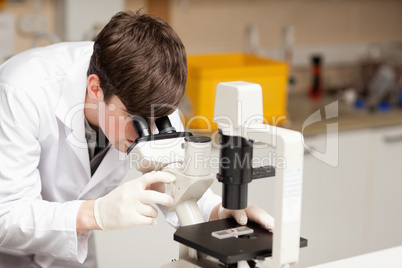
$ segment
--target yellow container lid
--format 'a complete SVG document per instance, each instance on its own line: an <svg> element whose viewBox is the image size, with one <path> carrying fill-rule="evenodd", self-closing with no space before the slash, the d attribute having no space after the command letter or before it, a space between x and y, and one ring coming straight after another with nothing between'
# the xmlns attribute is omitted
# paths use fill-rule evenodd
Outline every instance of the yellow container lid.
<svg viewBox="0 0 402 268"><path fill-rule="evenodd" d="M269 74L270 75L282 75L286 73L287 67L285 63L264 58L249 54L239 53L233 53L235 54L197 55L188 55L188 74L193 77L198 78L216 78L221 79L227 77L229 78L233 76L239 75L262 76Z"/></svg>

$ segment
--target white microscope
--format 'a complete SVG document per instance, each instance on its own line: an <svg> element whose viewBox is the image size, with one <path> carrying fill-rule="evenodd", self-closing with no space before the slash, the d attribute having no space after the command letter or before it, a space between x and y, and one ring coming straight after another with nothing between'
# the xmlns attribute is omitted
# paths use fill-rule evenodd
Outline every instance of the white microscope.
<svg viewBox="0 0 402 268"><path fill-rule="evenodd" d="M297 263L300 247L307 247L307 240L300 237L301 200L302 194L303 150L301 133L263 123L262 88L257 84L239 81L219 83L216 90L214 120L218 125L220 136L220 168L216 178L223 183L222 194L222 205L228 209L244 209L247 205L247 187L252 179L275 176L275 228L273 234L253 223L241 226L232 219L205 222L196 203L213 182L215 176L211 174L208 163L211 149L211 141L210 137L194 136L188 132L177 132L172 127L167 117L157 119L156 123L159 133L152 135L146 120L141 117L135 117L133 123L139 137L128 149L128 154L133 154L137 169L142 172L147 172L161 170L170 172L177 177L174 183L165 185L165 191L174 198L174 205L165 208L167 212L176 212L181 224L173 238L180 243L179 259L161 267L166 268L190 268L205 267L209 268L228 267L269 267L273 268L284 267ZM256 168L252 166L253 144L262 143L276 149L276 157L286 160L283 167L264 166Z"/></svg>

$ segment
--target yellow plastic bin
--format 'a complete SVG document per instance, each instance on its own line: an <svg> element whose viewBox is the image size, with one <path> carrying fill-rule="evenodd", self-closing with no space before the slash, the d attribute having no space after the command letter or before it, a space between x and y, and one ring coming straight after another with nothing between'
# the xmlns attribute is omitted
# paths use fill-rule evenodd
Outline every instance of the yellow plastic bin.
<svg viewBox="0 0 402 268"><path fill-rule="evenodd" d="M216 123L212 122L215 102L215 93L217 84L221 82L238 81L243 81L261 84L263 92L263 113L267 123L278 125L284 123L286 119L287 88L288 67L285 63L263 58L253 55L239 53L237 54L201 55L194 55L188 56L188 74L186 94L181 107L185 120L184 124L187 129L199 129L205 131L215 131L217 128Z"/></svg>

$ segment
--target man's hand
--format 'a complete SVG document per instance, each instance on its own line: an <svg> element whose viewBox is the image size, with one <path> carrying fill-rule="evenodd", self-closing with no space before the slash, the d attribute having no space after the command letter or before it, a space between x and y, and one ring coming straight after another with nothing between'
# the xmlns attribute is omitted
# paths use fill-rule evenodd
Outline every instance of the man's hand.
<svg viewBox="0 0 402 268"><path fill-rule="evenodd" d="M241 210L231 210L223 208L222 204L218 204L211 212L210 220L222 219L232 217L240 224L243 225L247 224L248 220L255 222L259 224L266 229L272 232L274 228L274 218L265 211L258 207L254 205L250 205L246 208Z"/></svg>
<svg viewBox="0 0 402 268"><path fill-rule="evenodd" d="M170 173L164 172L155 172L146 174L138 178L123 184L118 187L105 196L97 199L94 204L94 214L97 223L102 230L106 230L123 229L131 227L135 225L151 225L156 223L156 219L158 212L150 203L160 204L165 206L169 206L173 204L173 199L170 195L156 191L150 189L153 183L170 183L175 181L175 176Z"/></svg>

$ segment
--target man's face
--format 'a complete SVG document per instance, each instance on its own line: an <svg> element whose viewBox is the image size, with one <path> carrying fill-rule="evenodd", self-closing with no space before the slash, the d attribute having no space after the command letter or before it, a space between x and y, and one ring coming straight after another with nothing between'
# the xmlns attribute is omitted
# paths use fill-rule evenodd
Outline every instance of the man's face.
<svg viewBox="0 0 402 268"><path fill-rule="evenodd" d="M138 138L137 132L134 129L130 115L126 110L125 106L117 96L112 96L106 105L105 101L99 103L98 112L99 125L104 133L108 139L113 145L117 149L122 152L126 152L132 142ZM152 127L152 131L156 128ZM153 120L152 121L152 125L154 125Z"/></svg>

